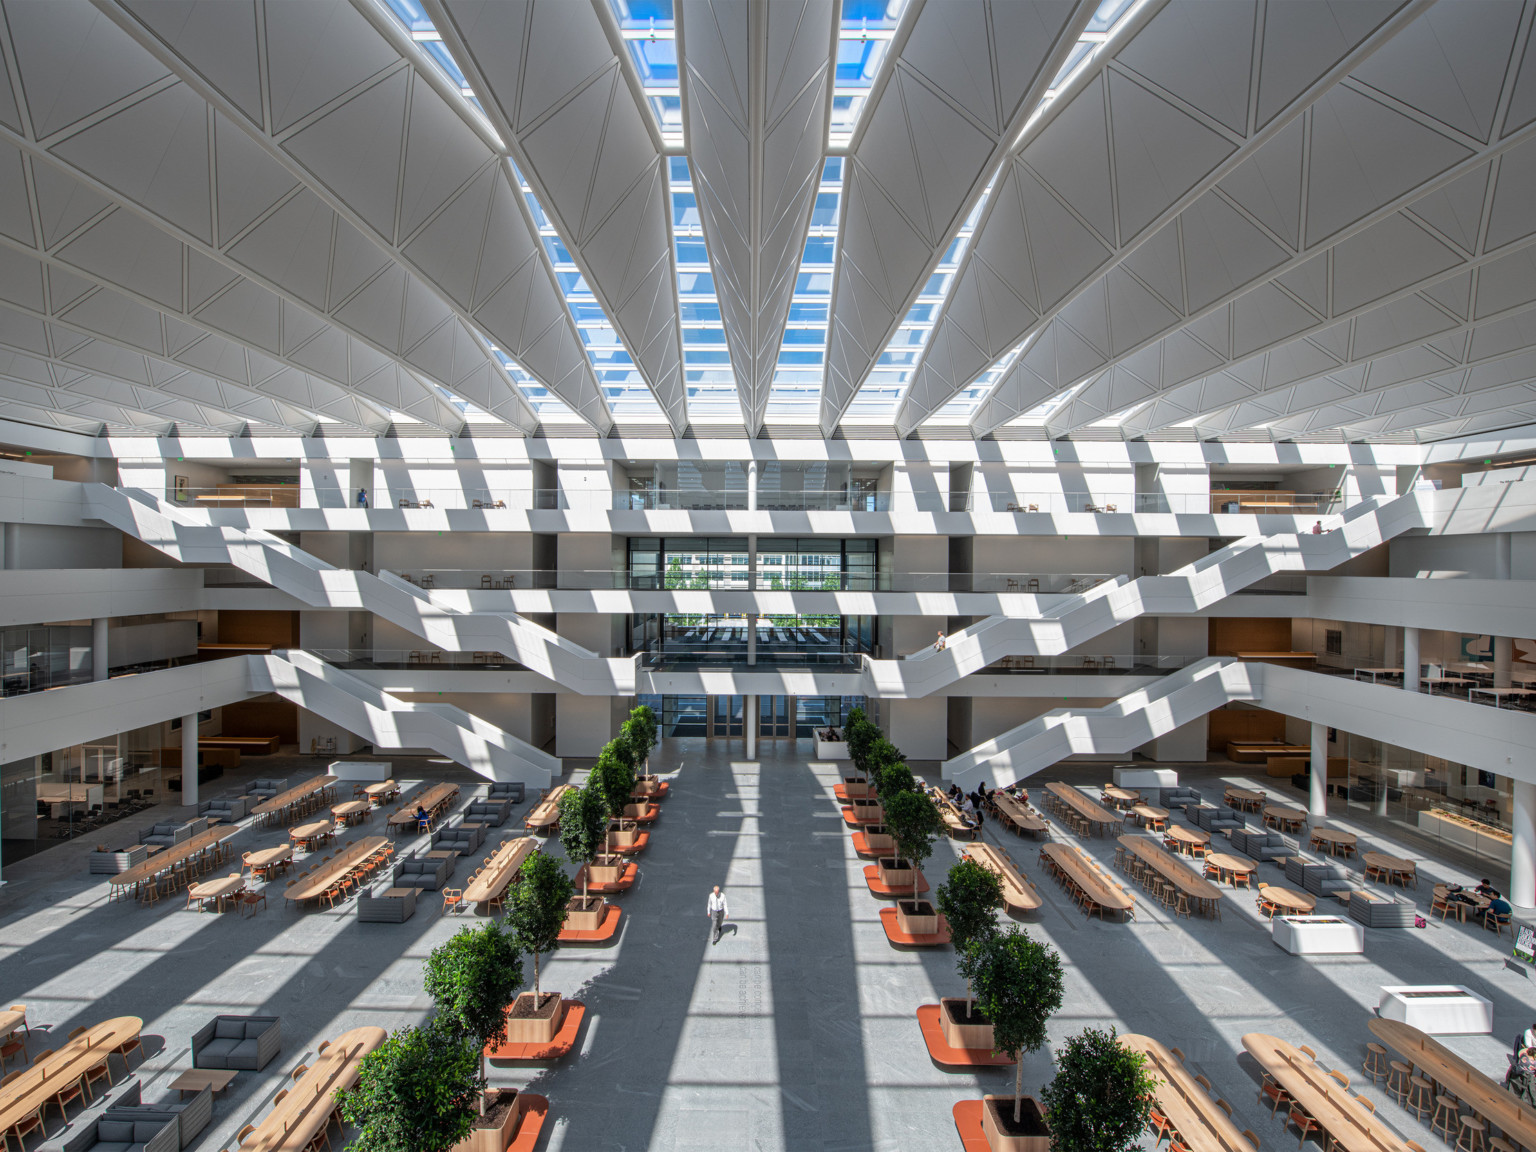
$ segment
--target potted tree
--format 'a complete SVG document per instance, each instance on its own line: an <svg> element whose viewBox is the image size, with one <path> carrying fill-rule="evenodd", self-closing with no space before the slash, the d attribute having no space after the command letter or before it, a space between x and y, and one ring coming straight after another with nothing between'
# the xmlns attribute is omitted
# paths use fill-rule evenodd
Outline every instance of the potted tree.
<svg viewBox="0 0 1536 1152"><path fill-rule="evenodd" d="M589 880L596 878L601 883L617 881L622 868L622 857L602 854L606 844L607 808L603 796L589 784L585 787L568 791L561 796L559 807L560 838L568 858L579 866L582 894L571 902L571 917L587 914L594 900L599 923L604 902L601 896L589 897ZM602 877L592 875L600 859L604 861Z"/></svg>
<svg viewBox="0 0 1536 1152"><path fill-rule="evenodd" d="M485 1049L506 1042L506 1012L524 978L521 957L513 939L495 919L474 928L464 928L429 954L424 969L424 987L437 1006L433 1022L455 1036L472 1043L479 1054L478 1074L483 1081ZM504 1152L516 1128L520 1114L516 1089L486 1089L480 1097L478 1113L467 1141L467 1152Z"/></svg>
<svg viewBox="0 0 1536 1152"><path fill-rule="evenodd" d="M944 883L939 886L936 895L937 907L948 923L952 942L962 957L971 942L996 933L998 929L996 913L1003 905L1001 882L996 874L973 859L965 858L952 866ZM956 998L940 998L939 1018L943 1036L951 1048L992 1052L994 1044L992 1023L984 1014L974 1011L972 987L967 981L967 996L963 1002Z"/></svg>
<svg viewBox="0 0 1536 1152"><path fill-rule="evenodd" d="M1050 946L1036 941L1015 925L1006 930L972 939L961 960L961 972L972 985L978 1008L992 1021L995 1049L1009 1056L1016 1064L1015 1089L1012 1100L987 1094L982 1101L982 1126L992 1152L1046 1152L1051 1136L1038 1102L1022 1094L1022 1066L1024 1057L1046 1044L1048 1018L1062 1005L1063 979L1060 957Z"/></svg>
<svg viewBox="0 0 1536 1152"><path fill-rule="evenodd" d="M851 799L867 794L868 785L863 775L866 771L866 759L870 745L879 732L878 728L870 721L862 708L853 708L849 713L844 725L844 738L857 775L844 779L844 798Z"/></svg>
<svg viewBox="0 0 1536 1152"><path fill-rule="evenodd" d="M558 1030L561 1017L561 996L557 993L541 994L539 955L556 951L574 888L555 858L536 849L523 863L516 880L510 888L506 916L519 949L534 959L534 991L520 993L513 1003L506 1026L508 1041L522 1043L548 1043Z"/></svg>
<svg viewBox="0 0 1536 1152"><path fill-rule="evenodd" d="M1152 1108L1153 1092L1157 1082L1148 1070L1145 1056L1122 1046L1112 1025L1108 1032L1090 1028L1070 1038L1056 1056L1056 1076L1042 1091L1055 1152L1129 1152L1140 1144Z"/></svg>
<svg viewBox="0 0 1536 1152"><path fill-rule="evenodd" d="M662 782L648 771L648 756L657 743L659 731L653 712L649 706L641 705L631 710L629 717L621 728L621 736L630 746L638 772L636 780L635 793L642 796L659 796L666 792Z"/></svg>
<svg viewBox="0 0 1536 1152"><path fill-rule="evenodd" d="M638 838L638 828L630 821L627 827L623 815L634 787L634 774L628 747L616 739L604 747L588 776L587 787L596 789L603 799L607 813L613 823L609 825L608 847L621 849L633 846Z"/></svg>
<svg viewBox="0 0 1536 1152"><path fill-rule="evenodd" d="M932 853L934 841L942 830L942 823L936 810L926 797L916 792L902 792L892 796L887 807L886 823L900 855L897 859L881 858L882 875L900 876L903 866L911 871L912 899L897 901L896 918L901 931L914 936L931 935L939 931L939 916L931 902L918 900L918 884L922 880L921 866Z"/></svg>
<svg viewBox="0 0 1536 1152"><path fill-rule="evenodd" d="M346 1121L356 1127L351 1146L366 1152L448 1152L469 1137L478 1112L476 1103L485 1087L475 1043L433 1020L418 1028L401 1029L361 1060L354 1088L337 1093L337 1102Z"/></svg>

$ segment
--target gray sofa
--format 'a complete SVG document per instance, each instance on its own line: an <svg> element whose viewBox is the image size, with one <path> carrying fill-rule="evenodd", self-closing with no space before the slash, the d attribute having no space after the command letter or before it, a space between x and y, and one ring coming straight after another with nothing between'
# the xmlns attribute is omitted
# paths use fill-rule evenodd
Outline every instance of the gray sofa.
<svg viewBox="0 0 1536 1152"><path fill-rule="evenodd" d="M398 862L394 870L392 886L399 888L405 887L433 890L439 890L452 875L457 858L452 856L439 859L412 856Z"/></svg>
<svg viewBox="0 0 1536 1152"><path fill-rule="evenodd" d="M1190 806L1199 806L1202 797L1198 790L1182 786L1160 788L1158 806L1168 809L1184 809Z"/></svg>
<svg viewBox="0 0 1536 1152"><path fill-rule="evenodd" d="M414 916L417 888L401 888L401 895L375 894L366 890L359 893L357 901L357 917L360 922L402 923Z"/></svg>
<svg viewBox="0 0 1536 1152"><path fill-rule="evenodd" d="M95 875L107 875L118 874L147 860L149 851L145 845L140 844L122 850L94 851L89 856L89 873Z"/></svg>
<svg viewBox="0 0 1536 1152"><path fill-rule="evenodd" d="M148 832L140 836L140 843L147 845L161 845L167 847L186 841L206 827L206 821L199 817L184 823L178 823L174 821L162 822L153 825Z"/></svg>
<svg viewBox="0 0 1536 1152"><path fill-rule="evenodd" d="M211 1121L213 1105L211 1088L206 1087L189 1099L174 1101L168 1099L157 1104L130 1103L126 1101L110 1105L104 1114L107 1119L123 1119L164 1122L172 1119L177 1123L178 1149L186 1149Z"/></svg>
<svg viewBox="0 0 1536 1152"><path fill-rule="evenodd" d="M1354 881L1347 870L1335 863L1306 863L1301 868L1301 884L1305 891L1317 896L1325 896L1354 887Z"/></svg>
<svg viewBox="0 0 1536 1152"><path fill-rule="evenodd" d="M73 1117L68 1119L63 1128L51 1138L33 1148L31 1152L63 1152L66 1141L71 1141L87 1130L94 1133L96 1121L102 1118L108 1109L121 1105L137 1105L141 1099L141 1081L136 1077L128 1077L107 1088ZM90 1143L96 1143L93 1136Z"/></svg>
<svg viewBox="0 0 1536 1152"><path fill-rule="evenodd" d="M486 800L503 800L512 804L522 803L525 794L523 781L514 782L493 782L487 785Z"/></svg>
<svg viewBox="0 0 1536 1152"><path fill-rule="evenodd" d="M130 1087L124 1083L122 1092L113 1091L110 1102L104 1097L70 1121L64 1130L37 1148L34 1152L168 1152L178 1152L180 1145L179 1117L167 1111L158 1113L154 1117L114 1116L113 1111L116 1105L138 1105L140 1098L140 1084L136 1078Z"/></svg>
<svg viewBox="0 0 1536 1152"><path fill-rule="evenodd" d="M1291 850L1282 836L1277 832L1267 830L1256 832L1243 829L1234 829L1231 834L1231 842L1234 849L1243 852L1250 857L1261 862L1290 855Z"/></svg>
<svg viewBox="0 0 1536 1152"><path fill-rule="evenodd" d="M505 800L477 800L470 803L465 810L463 818L465 822L481 824L500 828L511 815L512 803Z"/></svg>
<svg viewBox="0 0 1536 1152"><path fill-rule="evenodd" d="M199 815L206 817L218 817L226 824L234 824L246 816L253 805L248 795L235 797L223 797L203 802L199 807Z"/></svg>
<svg viewBox="0 0 1536 1152"><path fill-rule="evenodd" d="M1417 909L1413 903L1373 893L1356 892L1351 895L1349 903L1349 912L1352 919L1372 928L1410 928L1414 926Z"/></svg>
<svg viewBox="0 0 1536 1152"><path fill-rule="evenodd" d="M277 1055L281 1047L281 1017L264 1016L220 1015L214 1018L192 1037L193 1066L197 1068L259 1071Z"/></svg>
<svg viewBox="0 0 1536 1152"><path fill-rule="evenodd" d="M287 789L287 779L259 778L249 782L245 789L245 795L252 798L253 806L274 797Z"/></svg>
<svg viewBox="0 0 1536 1152"><path fill-rule="evenodd" d="M431 842L431 850L454 851L463 856L468 856L477 850L483 842L484 832L480 827L468 828L461 825L441 828L433 835Z"/></svg>
<svg viewBox="0 0 1536 1152"><path fill-rule="evenodd" d="M1198 827L1210 832L1216 832L1224 830L1240 829L1245 826L1243 819L1234 809L1224 806L1201 806L1193 809L1186 808L1186 815L1191 815Z"/></svg>

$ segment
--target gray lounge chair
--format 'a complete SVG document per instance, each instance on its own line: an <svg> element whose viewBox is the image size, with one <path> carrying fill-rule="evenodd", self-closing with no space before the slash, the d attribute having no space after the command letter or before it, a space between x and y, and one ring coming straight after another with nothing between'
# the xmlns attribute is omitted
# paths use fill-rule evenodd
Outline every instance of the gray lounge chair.
<svg viewBox="0 0 1536 1152"><path fill-rule="evenodd" d="M193 1066L197 1068L259 1071L277 1055L281 1047L281 1017L268 1016L219 1015L196 1033L192 1037Z"/></svg>
<svg viewBox="0 0 1536 1152"><path fill-rule="evenodd" d="M392 886L401 889L406 887L431 890L439 890L452 875L457 857L448 857L437 859L413 856L400 861L394 868Z"/></svg>

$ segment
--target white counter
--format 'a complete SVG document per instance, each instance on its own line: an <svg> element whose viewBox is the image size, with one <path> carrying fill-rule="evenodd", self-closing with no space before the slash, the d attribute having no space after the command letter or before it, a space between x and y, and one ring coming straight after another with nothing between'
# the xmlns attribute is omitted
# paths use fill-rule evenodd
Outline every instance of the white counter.
<svg viewBox="0 0 1536 1152"><path fill-rule="evenodd" d="M1493 1007L1491 1001L1463 986L1430 985L1382 987L1378 1013L1381 1017L1401 1021L1431 1035L1456 1034L1491 1034L1493 1027Z"/></svg>
<svg viewBox="0 0 1536 1152"><path fill-rule="evenodd" d="M1276 916L1272 922L1271 933L1273 942L1289 953L1295 955L1353 953L1362 953L1364 949L1364 926L1342 917L1317 915L1313 916Z"/></svg>
<svg viewBox="0 0 1536 1152"><path fill-rule="evenodd" d="M1177 771L1169 769L1138 768L1117 768L1113 770L1113 781L1115 786L1129 789L1136 788L1153 788L1178 787L1179 777Z"/></svg>
<svg viewBox="0 0 1536 1152"><path fill-rule="evenodd" d="M1509 863L1512 855L1511 841L1503 836L1483 831L1452 820L1448 820L1436 815L1429 808L1418 811L1417 821L1419 828L1447 843L1502 863Z"/></svg>
<svg viewBox="0 0 1536 1152"><path fill-rule="evenodd" d="M378 783L390 779L392 775L392 763L373 761L338 761L328 764L328 772L339 780L345 781Z"/></svg>
<svg viewBox="0 0 1536 1152"><path fill-rule="evenodd" d="M816 759L821 760L852 760L846 741L825 741L818 735L815 739Z"/></svg>

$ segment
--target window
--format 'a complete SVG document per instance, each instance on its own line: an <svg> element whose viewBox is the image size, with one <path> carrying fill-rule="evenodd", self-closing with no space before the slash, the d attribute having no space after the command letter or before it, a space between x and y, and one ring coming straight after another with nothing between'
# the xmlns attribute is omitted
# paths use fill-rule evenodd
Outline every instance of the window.
<svg viewBox="0 0 1536 1152"><path fill-rule="evenodd" d="M1342 655L1342 630L1327 629L1325 633L1325 653L1332 655Z"/></svg>

